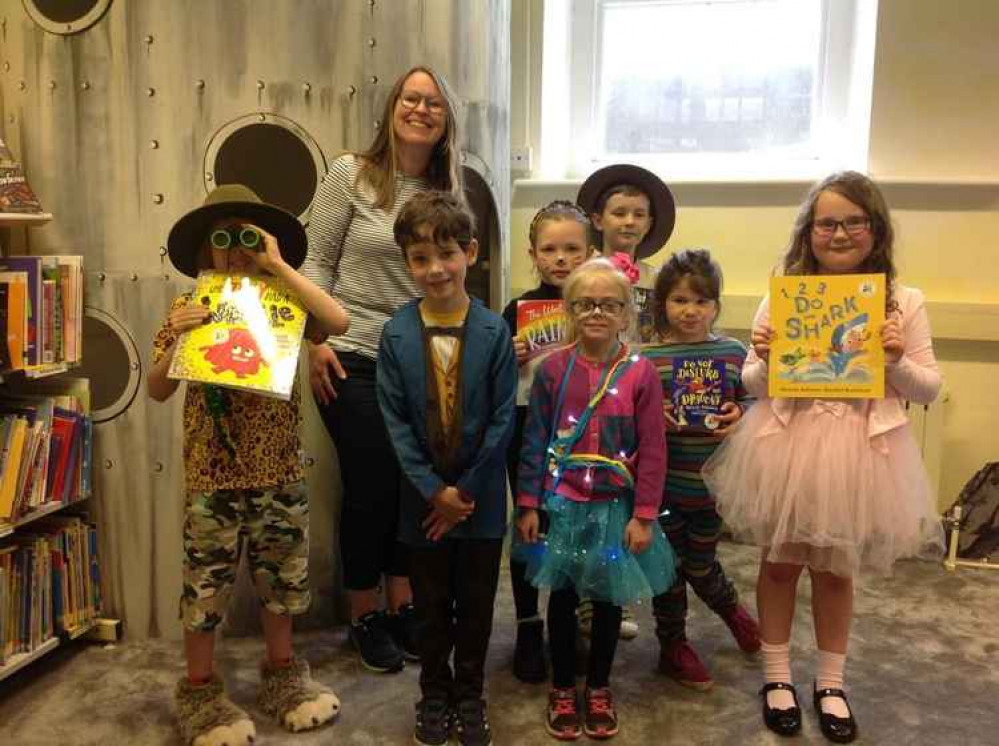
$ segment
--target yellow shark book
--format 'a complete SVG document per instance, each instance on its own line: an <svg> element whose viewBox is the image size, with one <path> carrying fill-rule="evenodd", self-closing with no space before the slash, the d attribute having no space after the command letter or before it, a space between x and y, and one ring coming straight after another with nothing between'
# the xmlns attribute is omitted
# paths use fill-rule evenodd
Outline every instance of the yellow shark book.
<svg viewBox="0 0 999 746"><path fill-rule="evenodd" d="M885 355L881 343L881 331L885 321L886 288L884 274L774 276L770 282L770 324L776 335L770 347L768 390L770 397L811 398L880 398L884 396Z"/></svg>
<svg viewBox="0 0 999 746"><path fill-rule="evenodd" d="M168 374L171 378L198 382L245 390L286 400L290 398L296 375L297 365L308 313L297 297L279 279L269 276L233 276L206 270L199 274L193 300L211 309L209 323L182 334Z"/></svg>

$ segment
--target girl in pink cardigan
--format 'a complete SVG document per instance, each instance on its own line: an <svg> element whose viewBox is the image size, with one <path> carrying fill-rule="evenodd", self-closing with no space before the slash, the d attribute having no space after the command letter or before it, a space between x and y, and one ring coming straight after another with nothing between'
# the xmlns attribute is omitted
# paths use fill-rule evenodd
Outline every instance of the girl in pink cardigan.
<svg viewBox="0 0 999 746"><path fill-rule="evenodd" d="M703 476L729 529L764 548L758 579L757 595L766 683L761 691L765 725L781 735L794 735L801 727L801 713L791 679L789 645L798 579L807 566L812 584L814 626L818 650L813 699L823 733L830 740L844 744L856 739L857 727L843 691L843 678L852 612L853 578L861 568L888 573L894 561L940 544L942 534L920 454L904 413L903 399L924 404L934 401L941 385L922 293L894 282L893 235L889 212L880 190L870 179L854 171L832 175L813 187L799 211L781 270L787 275L885 273L889 290L886 322L880 332L887 366L884 399L772 399L767 397L768 357L774 331L769 325L769 298L764 298L753 323L750 350L742 371L744 386L759 400L704 466Z"/></svg>

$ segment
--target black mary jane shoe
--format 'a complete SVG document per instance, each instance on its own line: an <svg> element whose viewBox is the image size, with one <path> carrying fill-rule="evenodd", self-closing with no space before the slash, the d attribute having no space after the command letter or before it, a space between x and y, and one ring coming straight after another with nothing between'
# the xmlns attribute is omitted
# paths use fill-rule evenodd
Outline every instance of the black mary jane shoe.
<svg viewBox="0 0 999 746"><path fill-rule="evenodd" d="M829 740L836 743L852 743L858 735L858 728L846 698L845 692L841 689L833 688L825 689L814 689L813 698L814 707L818 716L821 730L824 736ZM822 699L827 697L837 697L843 700L851 714L845 718L823 712L820 705Z"/></svg>
<svg viewBox="0 0 999 746"><path fill-rule="evenodd" d="M800 731L802 720L801 710L794 685L782 682L772 682L763 686L760 691L763 702L763 716L764 722L768 729L782 736L794 736ZM785 709L771 708L767 701L767 693L774 690L785 690L790 691L795 703L794 707Z"/></svg>

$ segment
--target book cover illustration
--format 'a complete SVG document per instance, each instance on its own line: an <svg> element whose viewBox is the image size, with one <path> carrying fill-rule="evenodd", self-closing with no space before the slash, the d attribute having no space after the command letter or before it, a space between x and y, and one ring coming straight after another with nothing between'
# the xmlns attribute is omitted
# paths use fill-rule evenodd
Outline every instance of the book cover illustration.
<svg viewBox="0 0 999 746"><path fill-rule="evenodd" d="M517 405L527 405L536 369L542 358L565 343L566 333L566 318L562 299L550 300L522 300L517 302L517 336L526 342L528 349L528 359L519 369Z"/></svg>
<svg viewBox="0 0 999 746"><path fill-rule="evenodd" d="M16 161L7 145L0 138L0 213L42 213L43 209L37 197L27 182L20 164Z"/></svg>
<svg viewBox="0 0 999 746"><path fill-rule="evenodd" d="M297 365L308 312L298 298L277 278L266 276L242 277L207 271L199 274L194 296L195 301L211 309L209 323L180 335L168 375L173 378L245 390L286 400L290 399L296 375Z"/></svg>
<svg viewBox="0 0 999 746"><path fill-rule="evenodd" d="M673 407L673 416L681 430L696 432L714 431L721 424L718 418L725 396L725 366L723 360L709 357L680 357L673 360L671 383L671 400Z"/></svg>
<svg viewBox="0 0 999 746"><path fill-rule="evenodd" d="M770 350L768 392L771 397L846 398L881 398L884 394L884 354L880 337L885 318L885 277L882 273L861 275L826 275L773 277L770 283L770 324L776 335Z"/></svg>

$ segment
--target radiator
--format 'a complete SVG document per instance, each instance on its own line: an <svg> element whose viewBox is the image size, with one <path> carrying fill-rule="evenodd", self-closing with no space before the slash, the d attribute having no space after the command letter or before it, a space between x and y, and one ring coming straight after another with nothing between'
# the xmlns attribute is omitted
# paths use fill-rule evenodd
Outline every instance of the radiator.
<svg viewBox="0 0 999 746"><path fill-rule="evenodd" d="M938 509L941 514L948 510L955 496L941 494L941 474L943 443L944 414L949 398L948 391L941 391L936 400L927 406L906 402L906 410L916 441L920 448Z"/></svg>

